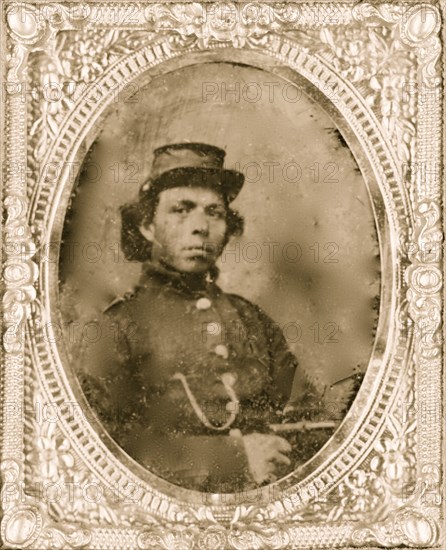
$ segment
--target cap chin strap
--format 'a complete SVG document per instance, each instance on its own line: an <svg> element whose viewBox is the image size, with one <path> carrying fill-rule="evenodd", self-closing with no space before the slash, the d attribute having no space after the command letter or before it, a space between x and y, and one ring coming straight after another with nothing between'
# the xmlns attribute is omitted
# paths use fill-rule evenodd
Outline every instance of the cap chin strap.
<svg viewBox="0 0 446 550"><path fill-rule="evenodd" d="M179 380L182 384L185 390L187 396L196 415L199 419L207 428L218 431L227 430L234 422L237 416L239 405L239 401L233 387L236 380L236 378L234 374L228 372L222 374L221 378L220 378L230 399L227 405L227 410L229 404L233 405L229 418L222 426L215 426L206 416L196 400L190 388L186 378L182 373L175 373L172 377L172 379Z"/></svg>

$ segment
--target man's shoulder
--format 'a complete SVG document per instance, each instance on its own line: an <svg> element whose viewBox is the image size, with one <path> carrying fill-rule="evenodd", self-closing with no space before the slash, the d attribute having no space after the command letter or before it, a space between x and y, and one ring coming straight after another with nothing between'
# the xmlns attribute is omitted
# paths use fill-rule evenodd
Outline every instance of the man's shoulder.
<svg viewBox="0 0 446 550"><path fill-rule="evenodd" d="M232 304L240 313L244 313L257 316L262 318L262 319L270 321L270 318L264 310L260 306L241 296L237 294L229 293L225 294Z"/></svg>
<svg viewBox="0 0 446 550"><path fill-rule="evenodd" d="M159 294L159 288L148 285L137 285L131 290L117 296L110 300L100 312L107 317L127 317L132 318L136 312L142 309L144 310L147 308L147 304L156 299Z"/></svg>
<svg viewBox="0 0 446 550"><path fill-rule="evenodd" d="M133 302L138 299L139 290L137 286L136 288L114 297L111 301L110 300L102 310L102 314L107 316L124 315L128 313L128 306Z"/></svg>

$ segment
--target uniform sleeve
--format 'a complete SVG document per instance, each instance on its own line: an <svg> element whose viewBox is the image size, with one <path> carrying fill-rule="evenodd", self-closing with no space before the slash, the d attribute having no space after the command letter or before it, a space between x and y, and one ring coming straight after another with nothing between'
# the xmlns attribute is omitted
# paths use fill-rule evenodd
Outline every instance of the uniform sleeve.
<svg viewBox="0 0 446 550"><path fill-rule="evenodd" d="M290 350L280 327L261 311L263 320L270 328L268 332L272 384L270 392L270 399L281 412L281 417L276 420L282 423L292 423L307 420L314 420L315 416L321 409L321 396L298 362L295 356ZM290 441L294 449L298 447L294 443Z"/></svg>
<svg viewBox="0 0 446 550"><path fill-rule="evenodd" d="M290 350L281 329L277 325L271 321L275 326L270 339L270 347L272 370L272 377L274 382L274 386L282 397L287 419L300 420L313 418L314 411L319 409L320 403L320 397L316 389L300 366L295 356Z"/></svg>
<svg viewBox="0 0 446 550"><path fill-rule="evenodd" d="M294 378L298 367L297 359L289 349L282 332L278 325L274 322L262 312L263 322L266 328L266 337L268 341L268 347L271 377L273 382L271 393L277 400L285 406L289 400Z"/></svg>
<svg viewBox="0 0 446 550"><path fill-rule="evenodd" d="M122 306L97 316L84 325L78 349L74 350L75 360L75 368L84 393L91 406L113 438L119 442L123 435L137 419L135 413L138 409L134 403L137 392L138 384L130 362L130 349L127 335L128 331L128 326L131 321Z"/></svg>
<svg viewBox="0 0 446 550"><path fill-rule="evenodd" d="M236 295L230 295L231 299L239 310L248 326L253 324L262 327L263 340L261 342L257 336L259 331L255 330L255 337L251 339L255 352L263 361L268 363L270 371L271 383L269 390L269 397L274 408L282 411L293 410L293 419L302 419L310 417L315 408L319 406L319 395L315 388L299 365L297 359L289 348L281 329L262 309L247 300Z"/></svg>

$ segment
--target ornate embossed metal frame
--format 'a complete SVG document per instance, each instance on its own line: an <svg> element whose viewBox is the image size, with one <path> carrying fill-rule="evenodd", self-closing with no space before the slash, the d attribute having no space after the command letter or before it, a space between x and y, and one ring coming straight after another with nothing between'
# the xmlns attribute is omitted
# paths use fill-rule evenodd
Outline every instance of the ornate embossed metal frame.
<svg viewBox="0 0 446 550"><path fill-rule="evenodd" d="M1 468L3 481L1 538L6 547L171 548L324 548L363 546L442 547L442 395L442 128L441 11L439 3L214 3L92 2L50 3L38 2L3 2L4 44L8 53L3 80L4 169L2 408ZM86 415L69 414L66 405L81 399L64 366L63 351L39 334L37 327L57 321L57 269L46 261L42 250L60 237L63 218L73 183L70 167L84 157L101 116L119 91L131 81L149 82L153 75L193 64L221 60L241 62L309 83L339 126L354 153L373 196L382 257L382 307L373 355L362 387L349 413L330 442L298 473L277 484L243 495L203 495L173 486L130 464L123 454ZM41 95L45 85L64 92L58 97ZM48 414L48 406L57 408L57 416Z"/></svg>

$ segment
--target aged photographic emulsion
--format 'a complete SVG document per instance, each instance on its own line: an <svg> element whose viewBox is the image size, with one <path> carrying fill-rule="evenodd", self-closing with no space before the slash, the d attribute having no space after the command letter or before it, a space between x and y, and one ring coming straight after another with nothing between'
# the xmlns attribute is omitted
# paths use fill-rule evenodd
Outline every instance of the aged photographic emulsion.
<svg viewBox="0 0 446 550"><path fill-rule="evenodd" d="M90 150L73 197L61 252L62 310L74 368L91 403L123 449L153 471L185 487L216 492L234 492L285 476L313 455L339 424L365 371L373 345L379 299L379 253L370 199L356 164L334 124L298 87L276 77L272 94L259 95L272 78L267 72L216 62L199 68L182 69L154 81L113 111ZM249 86L258 96L242 97Z"/></svg>
<svg viewBox="0 0 446 550"><path fill-rule="evenodd" d="M2 481L2 542L10 548L278 548L441 547L443 438L442 238L442 156L441 3L404 3L154 3L3 3L5 42L10 56L4 61L3 240Z"/></svg>

